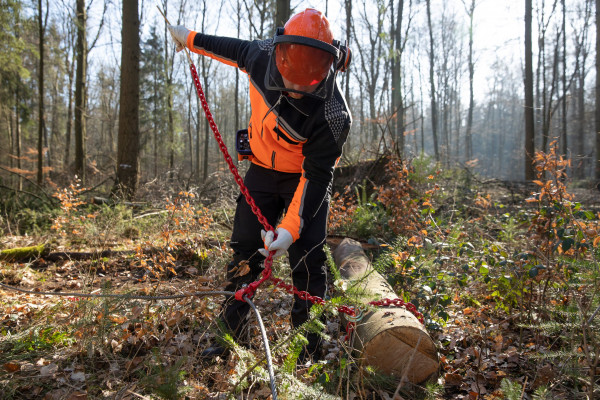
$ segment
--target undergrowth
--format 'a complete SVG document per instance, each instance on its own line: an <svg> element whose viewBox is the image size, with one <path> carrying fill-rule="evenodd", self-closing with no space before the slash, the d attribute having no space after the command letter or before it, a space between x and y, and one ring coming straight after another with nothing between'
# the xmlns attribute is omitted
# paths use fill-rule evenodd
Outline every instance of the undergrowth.
<svg viewBox="0 0 600 400"><path fill-rule="evenodd" d="M253 299L263 314L273 353L279 399L386 399L396 393L406 399L598 398L598 370L600 359L598 264L600 233L599 216L576 201L567 189L568 161L558 154L554 143L549 152L536 154L536 189L520 205L502 201L499 187L484 187L470 171L445 171L426 157L413 160L391 159L385 171L387 184L374 187L365 181L332 197L329 232L362 240L374 266L402 300L413 303L425 317L425 325L437 346L440 358L439 379L400 389L397 379L364 364L346 339L346 332L335 307L364 303L364 295L343 280L329 257L332 277L327 306L314 308L311 321L298 330L291 329L288 316L292 300L290 295L264 286ZM4 398L67 398L79 395L95 398L130 396L150 398L269 398L269 377L256 321L252 320L249 343L237 343L217 325L220 298L187 298L175 301L134 301L123 299L54 298L4 292L0 300L0 352ZM137 208L123 203L90 204L85 198L86 190L76 183L57 191L53 201L34 203L7 217L22 201L10 196L2 203L4 243L40 241L51 245L52 251L82 250L92 254L91 259L48 262L42 258L0 265L3 282L45 290L108 293L162 294L217 290L225 286L224 267L232 256L227 246L234 206L204 204L193 190L166 195L160 207ZM309 332L323 333L323 361L307 366L297 366L297 358ZM199 361L200 351L217 338L232 351L212 364ZM291 274L286 262L276 262L274 273L289 283ZM114 251L104 258L93 254L104 250Z"/></svg>

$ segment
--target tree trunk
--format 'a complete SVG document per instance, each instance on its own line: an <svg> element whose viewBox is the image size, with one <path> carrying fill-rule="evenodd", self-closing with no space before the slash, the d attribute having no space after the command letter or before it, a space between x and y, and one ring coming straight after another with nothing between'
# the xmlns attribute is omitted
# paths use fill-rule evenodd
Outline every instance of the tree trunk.
<svg viewBox="0 0 600 400"><path fill-rule="evenodd" d="M398 7L395 24L392 23L392 30L391 34L394 47L391 62L392 99L391 104L393 118L392 119L392 132L398 156L402 157L404 150L404 108L402 92L402 54L403 50L402 41L402 24L404 5L404 0L398 0ZM392 22L394 15L393 10L393 0L391 3L392 17Z"/></svg>
<svg viewBox="0 0 600 400"><path fill-rule="evenodd" d="M437 128L438 128L438 122L436 94L434 75L435 60L434 51L434 42L431 19L430 0L427 0L426 3L428 28L429 32L430 43L429 62L430 66L429 75L431 95L431 108L432 130L434 152L436 161L440 161L440 156L439 152Z"/></svg>
<svg viewBox="0 0 600 400"><path fill-rule="evenodd" d="M208 178L208 159L209 155L210 135L210 130L209 123L207 118L205 118L204 135L204 150L203 169L202 182L206 182ZM202 64L203 86L204 92L207 99L208 99L208 90L209 92L208 83L208 74L206 66L206 62L205 58L202 58Z"/></svg>
<svg viewBox="0 0 600 400"><path fill-rule="evenodd" d="M403 379L415 384L420 384L437 377L439 369L439 362L435 345L429 336L425 328L411 312L404 308L379 308L374 311L366 312L360 321L356 323L354 345L355 350L362 353L363 362L388 375ZM359 242L347 238L334 250L334 258L343 279L348 280L351 285L366 297L368 301L386 298L395 299L397 296L385 279L373 269Z"/></svg>
<svg viewBox="0 0 600 400"><path fill-rule="evenodd" d="M234 104L234 119L235 125L234 129L237 133L237 130L242 128L240 120L239 92L240 76L240 71L236 67L235 72L235 81ZM237 37L241 37L241 29L242 13L240 0L237 0ZM236 138L234 135L232 149L236 149L235 144ZM238 158L234 155L233 159L237 166L238 162L239 164Z"/></svg>
<svg viewBox="0 0 600 400"><path fill-rule="evenodd" d="M139 122L139 108L140 88L139 84L140 66L140 42L139 31L140 23L138 9L138 0L128 0L122 2L122 42L119 123L117 154L117 178L116 189L119 194L130 200L134 197L137 189L139 171L139 145L140 141Z"/></svg>
<svg viewBox="0 0 600 400"><path fill-rule="evenodd" d="M525 0L525 80L525 110L525 180L533 180L535 177L533 158L535 149L534 144L534 119L533 96L533 81L532 58L532 0Z"/></svg>
<svg viewBox="0 0 600 400"><path fill-rule="evenodd" d="M70 157L71 139L73 116L73 97L72 92L73 82L73 78L75 67L75 55L73 54L69 65L68 76L68 94L67 92L68 99L66 128L65 139L64 167L66 170L70 169Z"/></svg>
<svg viewBox="0 0 600 400"><path fill-rule="evenodd" d="M574 175L579 179L584 179L586 175L585 172L586 163L585 136L585 91L584 92L585 84L585 76L582 70L583 66L578 67L581 68L578 73L577 103L577 145L576 156L579 161Z"/></svg>
<svg viewBox="0 0 600 400"><path fill-rule="evenodd" d="M596 60L595 64L596 70L595 104L595 124L596 152L594 160L595 172L594 176L596 180L600 180L600 14L600 0L596 0L596 51Z"/></svg>
<svg viewBox="0 0 600 400"><path fill-rule="evenodd" d="M187 100L188 98L187 105L188 109L187 110L187 125L188 145L189 155L188 159L189 165L190 175L194 175L194 153L193 138L191 122L192 122L192 104L191 100L194 92L195 86L192 81L188 87Z"/></svg>
<svg viewBox="0 0 600 400"><path fill-rule="evenodd" d="M164 50L165 54L164 61L164 72L166 79L165 97L167 117L167 130L166 134L168 142L167 146L168 156L168 180L172 181L174 177L174 138L173 93L173 65L175 49L169 55L169 48L173 48L170 37L170 36L165 23L164 32ZM162 1L162 7L165 13L167 13L167 0Z"/></svg>
<svg viewBox="0 0 600 400"><path fill-rule="evenodd" d="M473 28L475 4L475 0L472 0L468 12L470 24L469 25L469 58L468 62L469 76L469 106L467 118L467 123L465 137L465 161L471 160L473 156L472 141L472 129L474 105L474 89L473 85L474 77L473 43Z"/></svg>
<svg viewBox="0 0 600 400"><path fill-rule="evenodd" d="M86 28L87 20L85 0L76 0L76 19L77 23L76 58L75 101L75 121L74 125L75 141L75 172L84 184L85 183L86 155L86 113L87 109L86 102L87 91L86 86L87 64L87 41Z"/></svg>
<svg viewBox="0 0 600 400"><path fill-rule="evenodd" d="M563 41L562 45L563 49L562 58L562 87L563 91L562 108L562 152L566 157L568 150L567 123L567 75L567 63L566 58L567 58L566 35L566 11L565 0L562 0L562 37Z"/></svg>
<svg viewBox="0 0 600 400"><path fill-rule="evenodd" d="M21 81L20 77L17 77L17 81L15 93L15 139L16 159L17 167L20 171L22 167L22 158L21 160L22 146L21 124L20 117L21 119L20 110L20 89ZM18 190L23 190L23 179L21 174L19 174L18 181Z"/></svg>
<svg viewBox="0 0 600 400"><path fill-rule="evenodd" d="M290 0L276 0L276 9L274 17L274 30L278 27L284 26L290 17L291 9L290 4Z"/></svg>
<svg viewBox="0 0 600 400"><path fill-rule="evenodd" d="M344 5L346 16L346 41L349 46L351 41L352 11L352 0L344 0ZM350 80L350 68L346 71L345 88L345 97L347 102L350 102L350 88L349 84Z"/></svg>
<svg viewBox="0 0 600 400"><path fill-rule="evenodd" d="M42 0L38 0L38 28L39 42L38 46L39 56L39 64L38 87L39 98L38 103L38 120L37 157L37 184L41 186L43 179L43 141L45 129L44 90L44 44L45 24L43 16L42 4Z"/></svg>

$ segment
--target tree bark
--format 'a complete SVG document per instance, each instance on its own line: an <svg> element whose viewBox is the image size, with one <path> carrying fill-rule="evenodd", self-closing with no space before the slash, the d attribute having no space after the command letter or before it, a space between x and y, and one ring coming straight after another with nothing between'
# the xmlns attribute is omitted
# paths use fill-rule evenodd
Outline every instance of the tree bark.
<svg viewBox="0 0 600 400"><path fill-rule="evenodd" d="M562 153L566 156L568 152L567 122L567 63L566 58L567 58L566 35L566 9L565 0L562 0L562 45L563 49L562 60L562 87L563 91L562 108Z"/></svg>
<svg viewBox="0 0 600 400"><path fill-rule="evenodd" d="M399 378L403 378L414 384L419 384L436 378L439 370L439 362L435 345L423 326L412 313L404 308L380 308L364 314L361 320L356 323L354 345L355 350L362 353L363 362L386 374ZM340 271L342 278L348 280L352 286L371 300L397 297L385 279L373 269L359 242L346 237L334 252L334 260Z"/></svg>
<svg viewBox="0 0 600 400"><path fill-rule="evenodd" d="M426 3L428 28L430 41L429 63L430 65L429 74L431 97L431 108L432 130L434 152L436 161L440 161L439 147L438 142L438 134L437 130L438 126L438 118L436 94L434 75L435 60L434 49L434 42L431 19L430 0L427 0Z"/></svg>
<svg viewBox="0 0 600 400"><path fill-rule="evenodd" d="M352 12L352 0L344 0L344 5L346 17L346 41L349 46L351 40ZM350 78L350 66L346 72L345 85L345 97L347 102L350 102L350 84L349 86Z"/></svg>
<svg viewBox="0 0 600 400"><path fill-rule="evenodd" d="M290 4L290 0L276 0L276 9L274 17L274 32L277 27L285 26L284 25L290 17L291 9Z"/></svg>
<svg viewBox="0 0 600 400"><path fill-rule="evenodd" d="M404 113L405 113L403 101L402 86L402 55L403 51L402 34L402 23L404 7L404 0L398 0L398 9L396 15L395 23L392 22L391 34L394 47L391 62L392 86L391 90L392 94L391 109L393 117L392 120L392 133L394 140L397 154L401 157L404 151ZM393 1L391 3L392 17L393 22L394 15Z"/></svg>
<svg viewBox="0 0 600 400"><path fill-rule="evenodd" d="M474 13L476 4L474 0L472 0L470 6L467 10L469 18L469 58L468 62L469 76L469 106L467 118L467 123L465 137L465 160L467 161L473 159L472 138L472 129L474 105L474 89L473 85L474 77L473 43L473 33ZM466 9L466 2L465 7Z"/></svg>
<svg viewBox="0 0 600 400"><path fill-rule="evenodd" d="M16 161L17 167L20 171L22 167L22 143L21 124L20 117L21 119L20 100L21 102L20 94L20 90L21 80L18 76L17 83L15 93L15 139ZM19 173L18 180L18 190L23 190L23 178Z"/></svg>
<svg viewBox="0 0 600 400"><path fill-rule="evenodd" d="M71 60L69 64L68 75L68 90L67 97L68 95L67 117L65 139L64 167L66 170L70 170L70 159L71 139L73 120L73 97L72 93L73 81L73 77L75 69L75 54L72 54Z"/></svg>
<svg viewBox="0 0 600 400"><path fill-rule="evenodd" d="M524 85L525 93L525 166L525 180L533 180L535 177L533 158L535 149L534 146L534 118L533 95L532 45L532 0L525 0L525 73Z"/></svg>
<svg viewBox="0 0 600 400"><path fill-rule="evenodd" d="M139 110L140 88L139 84L140 66L140 40L139 31L140 23L138 9L138 0L128 0L122 2L122 43L121 66L119 125L117 153L117 174L116 191L129 200L134 197L137 189L139 172L139 145L140 141L139 120Z"/></svg>
<svg viewBox="0 0 600 400"><path fill-rule="evenodd" d="M86 84L87 66L87 37L86 30L87 18L85 0L76 0L76 13L77 29L76 52L75 106L75 121L74 125L75 141L75 172L84 184L85 183L86 155L86 130L87 92Z"/></svg>
<svg viewBox="0 0 600 400"><path fill-rule="evenodd" d="M595 64L596 70L595 103L595 127L596 151L594 165L595 173L594 175L596 180L600 180L600 14L600 0L596 0L595 4L596 6L595 13L596 11L596 59Z"/></svg>
<svg viewBox="0 0 600 400"><path fill-rule="evenodd" d="M43 142L45 129L44 88L44 48L45 22L43 17L42 0L38 0L38 32L39 42L38 46L39 56L38 92L39 93L38 106L38 120L37 157L37 184L41 186L43 179L43 160L44 156L43 151ZM45 13L49 13L47 9Z"/></svg>

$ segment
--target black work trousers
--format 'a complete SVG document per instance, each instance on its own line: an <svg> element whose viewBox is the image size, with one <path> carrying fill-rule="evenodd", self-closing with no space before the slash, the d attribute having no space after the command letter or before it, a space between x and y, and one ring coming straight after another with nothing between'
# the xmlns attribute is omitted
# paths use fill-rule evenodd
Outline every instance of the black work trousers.
<svg viewBox="0 0 600 400"><path fill-rule="evenodd" d="M288 250L293 284L301 291L306 291L321 298L325 295L327 278L326 257L324 250L329 203L328 195L314 217L303 228L299 239L294 242ZM237 200L237 204L230 246L234 251L233 261L228 265L227 277L230 283L225 290L236 291L246 284L254 282L262 271L264 258L257 250L265 246L261 238L261 229L264 229L241 194ZM244 182L257 205L271 226L275 227L279 219L290 204L300 179L300 173L286 173L268 169L252 164L245 177ZM236 301L234 297L229 297L224 301L221 318L237 339L242 340L250 307L246 302ZM312 303L295 296L291 314L291 323L294 328L307 321ZM318 345L315 335L309 335L308 350L312 352ZM240 266L242 262L247 262L250 269L249 273L239 276Z"/></svg>

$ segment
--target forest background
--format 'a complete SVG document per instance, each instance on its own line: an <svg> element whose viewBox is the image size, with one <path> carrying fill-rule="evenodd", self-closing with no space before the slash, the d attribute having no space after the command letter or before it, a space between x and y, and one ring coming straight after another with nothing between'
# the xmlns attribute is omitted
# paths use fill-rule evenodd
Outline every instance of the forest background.
<svg viewBox="0 0 600 400"><path fill-rule="evenodd" d="M531 158L534 150L547 151L550 140L559 139L561 153L573 159L573 176L580 179L594 176L596 153L594 71L594 4L590 1L542 1L502 5L460 0L448 2L425 1L377 2L325 2L323 11L329 14L336 36L350 43L355 55L349 72L339 76L355 120L344 153L344 164L375 157L390 148L406 158L426 154L445 165L468 165L483 176L514 180L533 179L532 171L526 172L525 145ZM120 3L96 0L88 3L3 1L2 14L3 27L1 113L0 165L42 182L47 178L78 175L85 182L95 183L122 173L118 168L119 104L120 80L122 72L139 74L139 110L134 156L131 170L137 169L141 182L173 178L201 182L223 165L197 100L184 56L176 55L156 6L164 8L173 23L208 33L260 40L272 36L275 18L272 2L166 2L162 4L142 3L139 8L139 27L129 34L139 35L139 56L126 49L126 54L139 58L139 71L121 71L121 29L127 32ZM246 78L233 69L207 59L195 57L207 97L226 142L232 144L235 131L245 126L249 116ZM525 48L525 4L533 10L530 40L537 45ZM525 101L533 101L533 131L525 135ZM523 82L530 68L532 99L526 99ZM3 169L3 181L12 187L16 177ZM307 5L298 1L290 5L295 11ZM123 141L121 153L131 154L130 148ZM525 49L533 60L526 64Z"/></svg>
<svg viewBox="0 0 600 400"><path fill-rule="evenodd" d="M324 361L306 369L294 369L303 334L314 326L292 331L285 316L291 301L288 293L261 288L254 299L267 322L280 394L285 398L546 399L556 398L593 399L600 394L599 208L596 182L600 179L600 91L596 81L600 67L599 0L531 0L503 2L488 0L343 0L314 4L330 18L336 38L347 40L354 53L351 68L337 78L352 110L353 124L334 182L328 242L333 250L342 235L359 239L374 265L402 300L413 303L424 316L425 327L437 346L440 365L438 378L414 387L361 366L336 313L326 308L326 325L315 328L326 335ZM255 329L249 350L225 338L232 355L209 366L198 363L198 352L220 335L215 322L219 300L190 297L177 302L68 298L17 292L15 288L35 291L149 294L175 294L222 288L231 253L228 243L238 189L220 153L195 92L185 55L176 52L157 5L171 22L202 32L252 39L268 39L290 14L311 5L305 2L276 0L181 1L47 0L0 0L0 284L0 312L1 398L267 398L271 393L262 358L260 336ZM233 68L193 55L204 91L222 136L233 154L235 130L245 127L249 117L248 79ZM346 281L334 279L329 294L334 304L359 301ZM289 270L284 262L275 265L275 274L289 280Z"/></svg>

